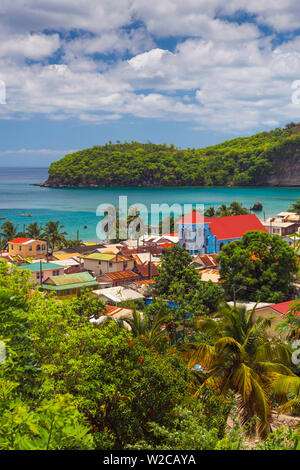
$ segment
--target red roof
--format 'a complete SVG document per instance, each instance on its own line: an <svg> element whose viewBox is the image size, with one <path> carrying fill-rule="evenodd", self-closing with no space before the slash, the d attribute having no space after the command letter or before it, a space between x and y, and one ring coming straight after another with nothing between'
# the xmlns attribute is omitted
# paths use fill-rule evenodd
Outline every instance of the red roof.
<svg viewBox="0 0 300 470"><path fill-rule="evenodd" d="M202 224L204 223L204 219L203 215L198 212L194 211L177 221L178 224Z"/></svg>
<svg viewBox="0 0 300 470"><path fill-rule="evenodd" d="M270 309L271 308L276 311L284 315L286 315L291 303L293 302L293 300L289 300L291 301L288 301L276 304L270 305Z"/></svg>
<svg viewBox="0 0 300 470"><path fill-rule="evenodd" d="M210 230L213 235L219 240L241 238L246 232L251 231L259 231L268 232L266 228L262 224L255 214L246 214L248 215L227 216L223 217L205 218L205 223L209 223Z"/></svg>
<svg viewBox="0 0 300 470"><path fill-rule="evenodd" d="M8 243L12 243L21 244L26 243L31 241L35 241L33 239L25 238L16 238L14 239L9 241Z"/></svg>

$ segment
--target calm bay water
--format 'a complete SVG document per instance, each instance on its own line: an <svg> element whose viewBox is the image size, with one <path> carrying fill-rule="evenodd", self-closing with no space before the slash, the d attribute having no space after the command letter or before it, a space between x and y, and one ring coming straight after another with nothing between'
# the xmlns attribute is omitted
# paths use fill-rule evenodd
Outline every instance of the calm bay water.
<svg viewBox="0 0 300 470"><path fill-rule="evenodd" d="M275 215L279 212L287 210L291 203L300 198L300 188L222 188L218 187L200 188L82 188L75 189L69 188L41 188L30 184L44 182L47 178L47 168L0 168L0 216L19 225L19 230L23 229L23 225L36 221L41 225L50 220L59 220L64 226L70 237L75 237L78 229L79 236L86 241L96 241L96 226L99 219L96 216L96 209L99 204L104 203L117 204L120 195L128 197L128 205L139 203L145 204L149 209L151 204L196 203L216 207L222 204L229 204L236 199L249 209L257 200L263 204L264 211L256 214L261 218ZM22 217L23 212L32 214L32 217Z"/></svg>

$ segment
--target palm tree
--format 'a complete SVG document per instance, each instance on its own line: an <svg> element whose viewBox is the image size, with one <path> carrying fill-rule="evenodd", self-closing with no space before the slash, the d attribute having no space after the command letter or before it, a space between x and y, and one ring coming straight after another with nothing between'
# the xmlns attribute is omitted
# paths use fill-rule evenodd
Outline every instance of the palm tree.
<svg viewBox="0 0 300 470"><path fill-rule="evenodd" d="M6 239L8 241L11 239L15 238L17 234L17 231L18 225L14 225L13 222L7 221L1 225L1 230L0 235Z"/></svg>
<svg viewBox="0 0 300 470"><path fill-rule="evenodd" d="M48 248L53 252L56 246L57 247L59 248L65 244L65 237L68 233L64 231L62 231L64 227L65 226L61 225L59 221L53 222L55 221L49 221L46 225L41 237L43 240L47 241Z"/></svg>
<svg viewBox="0 0 300 470"><path fill-rule="evenodd" d="M222 216L220 217L228 216L232 215L230 209L224 204L222 204L218 209L216 213L217 216Z"/></svg>
<svg viewBox="0 0 300 470"><path fill-rule="evenodd" d="M297 200L289 209L289 211L294 212L298 214L300 214L300 200Z"/></svg>
<svg viewBox="0 0 300 470"><path fill-rule="evenodd" d="M83 240L74 238L76 239L66 239L64 245L67 248L72 248L80 246L83 246L84 244Z"/></svg>
<svg viewBox="0 0 300 470"><path fill-rule="evenodd" d="M158 314L154 317L153 322L150 322L149 318L143 314L134 310L131 319L125 319L126 323L130 325L133 336L145 339L145 340L149 347L156 346L160 343L162 339L166 339L166 335L165 330L161 327L166 321L168 317Z"/></svg>
<svg viewBox="0 0 300 470"><path fill-rule="evenodd" d="M273 391L276 397L282 405L278 410L280 412L300 416L300 377L295 375L291 376L282 375L274 373L273 378Z"/></svg>
<svg viewBox="0 0 300 470"><path fill-rule="evenodd" d="M27 226L26 232L29 237L33 239L38 239L41 235L42 231L42 227L38 225L38 223L37 222L33 222Z"/></svg>
<svg viewBox="0 0 300 470"><path fill-rule="evenodd" d="M12 239L16 238L18 225L14 225L13 222L7 221L1 225L0 237L1 243L1 249L6 250L8 247L8 241Z"/></svg>
<svg viewBox="0 0 300 470"><path fill-rule="evenodd" d="M206 333L213 345L202 343L183 346L183 357L187 360L190 367L194 368L195 364L199 364L205 369L205 384L213 386L219 393L225 396L231 391L238 395L238 399L241 423L249 425L249 433L254 433L256 428L252 423L256 415L259 419L258 432L264 438L270 430L271 415L270 396L270 378L273 373L293 375L287 366L290 362L290 352L287 346L277 340L269 340L265 330L270 326L271 320L261 319L254 320L255 307L251 312L247 312L245 307L233 308L223 302L214 317L201 320L198 324L198 328L202 333Z"/></svg>
<svg viewBox="0 0 300 470"><path fill-rule="evenodd" d="M247 214L249 213L248 209L242 206L243 205L236 201L234 201L230 204L229 209L232 215L242 215Z"/></svg>
<svg viewBox="0 0 300 470"><path fill-rule="evenodd" d="M204 214L206 218L207 217L209 218L212 217L216 217L216 211L214 207L208 207L210 208L206 209Z"/></svg>

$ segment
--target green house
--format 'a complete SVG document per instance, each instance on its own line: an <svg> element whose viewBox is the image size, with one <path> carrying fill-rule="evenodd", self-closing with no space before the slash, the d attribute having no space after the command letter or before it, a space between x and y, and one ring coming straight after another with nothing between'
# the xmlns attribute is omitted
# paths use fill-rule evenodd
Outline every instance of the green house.
<svg viewBox="0 0 300 470"><path fill-rule="evenodd" d="M80 294L81 291L87 289L91 291L98 287L98 283L96 279L87 272L82 272L74 274L66 274L58 276L50 276L41 286L42 291L55 292L58 298L66 299L67 298L71 298Z"/></svg>

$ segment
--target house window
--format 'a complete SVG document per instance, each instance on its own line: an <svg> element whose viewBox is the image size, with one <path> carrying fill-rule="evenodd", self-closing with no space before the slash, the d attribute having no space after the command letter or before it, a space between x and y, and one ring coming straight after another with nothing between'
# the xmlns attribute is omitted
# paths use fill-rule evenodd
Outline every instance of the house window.
<svg viewBox="0 0 300 470"><path fill-rule="evenodd" d="M29 251L32 251L32 246L30 246L29 249Z"/></svg>
<svg viewBox="0 0 300 470"><path fill-rule="evenodd" d="M126 262L124 262L124 269L126 269L128 265L128 263Z"/></svg>
<svg viewBox="0 0 300 470"><path fill-rule="evenodd" d="M58 276L59 274L59 270L53 270L52 273L53 276Z"/></svg>
<svg viewBox="0 0 300 470"><path fill-rule="evenodd" d="M22 249L22 246L19 246L19 251L23 250Z"/></svg>
<svg viewBox="0 0 300 470"><path fill-rule="evenodd" d="M112 267L113 265L113 263L111 262L109 262L109 267Z"/></svg>

